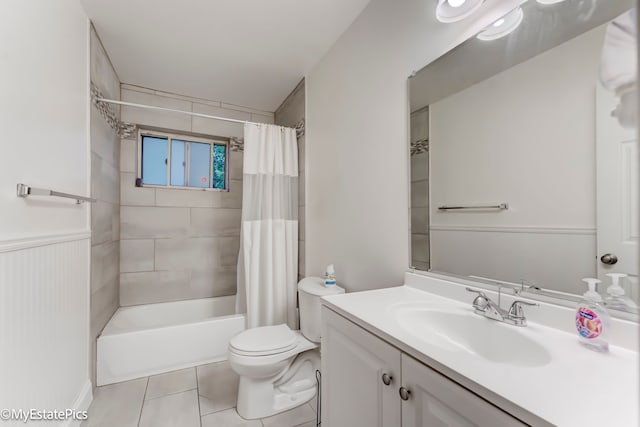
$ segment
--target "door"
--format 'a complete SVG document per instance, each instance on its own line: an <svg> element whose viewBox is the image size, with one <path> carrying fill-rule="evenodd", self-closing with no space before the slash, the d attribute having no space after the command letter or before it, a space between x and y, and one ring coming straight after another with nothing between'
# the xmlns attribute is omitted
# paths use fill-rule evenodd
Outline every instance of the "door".
<svg viewBox="0 0 640 427"><path fill-rule="evenodd" d="M323 324L321 354L322 367L321 410L323 427L400 427L400 399L398 393L400 378L400 351L327 308L322 307Z"/></svg>
<svg viewBox="0 0 640 427"><path fill-rule="evenodd" d="M501 427L522 426L526 425L471 392L407 355L402 354L402 387L407 391L402 398L402 427Z"/></svg>
<svg viewBox="0 0 640 427"><path fill-rule="evenodd" d="M616 96L598 85L596 93L596 153L597 175L597 277L607 285L611 282L605 273L627 273L634 285L625 287L635 301L638 301L637 285L638 267L638 190L638 147L636 129L624 129L611 114L620 101Z"/></svg>

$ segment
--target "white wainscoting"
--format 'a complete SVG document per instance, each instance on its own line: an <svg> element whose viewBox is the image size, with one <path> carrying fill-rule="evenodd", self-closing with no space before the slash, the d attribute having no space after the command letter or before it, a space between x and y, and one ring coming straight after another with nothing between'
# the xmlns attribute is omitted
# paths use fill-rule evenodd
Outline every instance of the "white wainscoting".
<svg viewBox="0 0 640 427"><path fill-rule="evenodd" d="M570 293L583 293L580 279L584 277L596 277L596 229L551 227L445 226L430 226L431 250L431 270L465 275L473 275L519 283L523 279L530 283L534 283L542 287Z"/></svg>
<svg viewBox="0 0 640 427"><path fill-rule="evenodd" d="M14 241L0 242L0 379L0 403L2 408L55 410L73 409L86 410L91 401L91 386L88 369L89 339L89 288L90 232L82 232ZM58 425L75 425L79 423L61 420Z"/></svg>

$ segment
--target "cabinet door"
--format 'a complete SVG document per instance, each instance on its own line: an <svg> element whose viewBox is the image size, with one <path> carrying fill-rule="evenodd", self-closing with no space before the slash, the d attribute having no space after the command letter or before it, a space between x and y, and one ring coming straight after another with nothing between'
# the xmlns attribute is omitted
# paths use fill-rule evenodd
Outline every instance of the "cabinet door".
<svg viewBox="0 0 640 427"><path fill-rule="evenodd" d="M400 351L329 309L322 307L323 323L321 352L322 376L321 401L322 427L400 427L401 406L398 391L400 380L400 371L401 355ZM388 386L383 380L384 373L391 378Z"/></svg>
<svg viewBox="0 0 640 427"><path fill-rule="evenodd" d="M402 400L402 427L494 427L527 426L518 420L459 385L412 358L403 353L402 358L402 386L410 391L408 400Z"/></svg>

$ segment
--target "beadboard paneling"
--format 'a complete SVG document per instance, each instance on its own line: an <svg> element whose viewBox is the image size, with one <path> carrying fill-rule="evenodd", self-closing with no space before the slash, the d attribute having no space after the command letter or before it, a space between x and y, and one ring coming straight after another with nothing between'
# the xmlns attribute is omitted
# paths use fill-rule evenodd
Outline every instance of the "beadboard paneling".
<svg viewBox="0 0 640 427"><path fill-rule="evenodd" d="M88 384L89 318L89 264L90 240L88 233L71 240L61 239L57 241L39 240L40 245L29 246L23 241L21 245L0 242L0 326L0 400L3 408L32 408L53 410L71 408L78 402L90 402L91 388Z"/></svg>

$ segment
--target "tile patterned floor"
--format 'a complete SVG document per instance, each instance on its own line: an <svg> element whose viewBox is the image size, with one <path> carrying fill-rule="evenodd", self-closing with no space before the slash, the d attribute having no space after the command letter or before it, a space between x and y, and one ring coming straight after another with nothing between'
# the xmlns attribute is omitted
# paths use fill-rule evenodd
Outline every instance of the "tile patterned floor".
<svg viewBox="0 0 640 427"><path fill-rule="evenodd" d="M309 403L277 415L259 420L246 420L240 417L235 409L238 384L238 377L231 369L227 362L220 362L176 371L96 388L94 399L89 409L89 417L80 427L316 427L315 398Z"/></svg>

